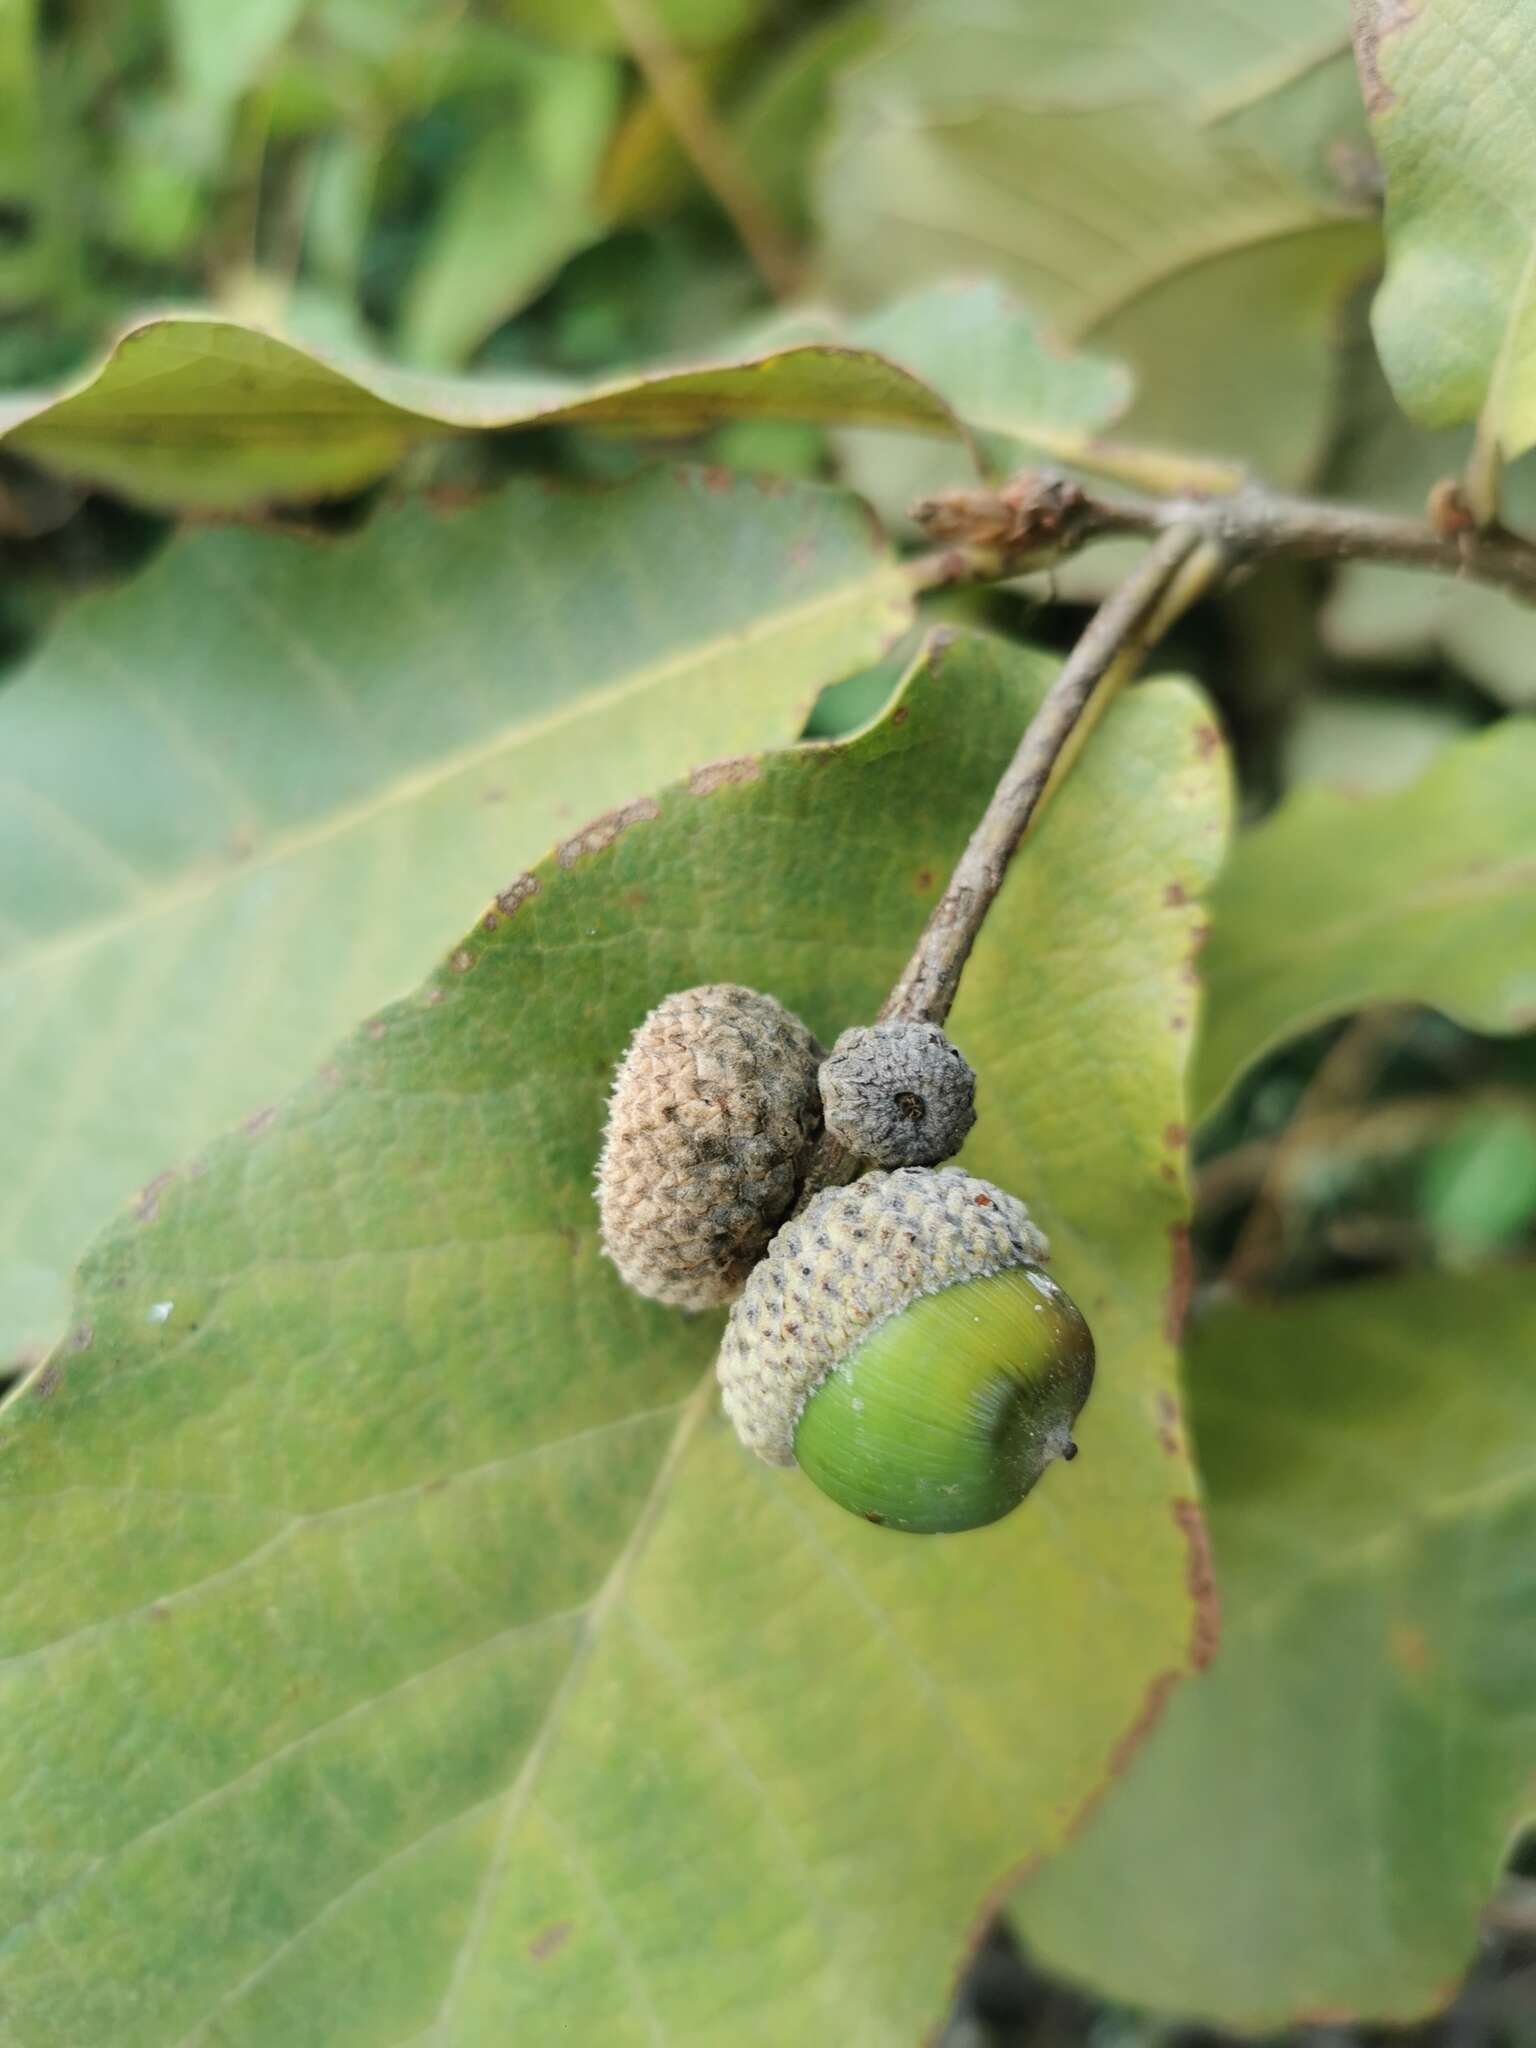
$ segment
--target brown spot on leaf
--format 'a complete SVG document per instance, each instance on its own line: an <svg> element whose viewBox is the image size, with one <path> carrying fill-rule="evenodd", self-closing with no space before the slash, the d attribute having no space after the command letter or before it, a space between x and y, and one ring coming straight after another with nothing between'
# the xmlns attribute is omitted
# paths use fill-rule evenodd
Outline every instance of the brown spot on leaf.
<svg viewBox="0 0 1536 2048"><path fill-rule="evenodd" d="M1162 902L1169 907L1177 907L1187 904L1190 900L1186 891L1180 882L1174 881L1165 886Z"/></svg>
<svg viewBox="0 0 1536 2048"><path fill-rule="evenodd" d="M723 494L731 489L733 481L733 472L727 467L720 465L708 465L700 473L700 479L705 490L712 494Z"/></svg>
<svg viewBox="0 0 1536 2048"><path fill-rule="evenodd" d="M335 1063L328 1062L319 1069L320 1077L328 1084L332 1086L340 1086L342 1079L342 1071Z"/></svg>
<svg viewBox="0 0 1536 2048"><path fill-rule="evenodd" d="M1155 1404L1157 1434L1160 1447L1170 1458L1183 1456L1184 1447L1179 1406L1173 1395L1166 1390L1159 1390Z"/></svg>
<svg viewBox="0 0 1536 2048"><path fill-rule="evenodd" d="M1381 45L1392 34L1400 32L1416 19L1419 11L1418 0L1352 0L1351 13L1356 62L1367 112L1373 116L1379 115L1394 104L1396 95L1386 81L1381 66Z"/></svg>
<svg viewBox="0 0 1536 2048"><path fill-rule="evenodd" d="M1429 1670L1434 1660L1430 1643L1422 1628L1411 1624L1398 1624L1390 1630L1388 1648L1391 1661L1401 1671L1411 1676L1421 1676Z"/></svg>
<svg viewBox="0 0 1536 2048"><path fill-rule="evenodd" d="M470 970L474 964L474 957L468 949L462 947L455 951L450 960L450 964L455 972L464 973Z"/></svg>
<svg viewBox="0 0 1536 2048"><path fill-rule="evenodd" d="M45 1366L34 1382L31 1390L37 1399L44 1401L51 1399L61 1381L62 1374L60 1365L55 1361Z"/></svg>
<svg viewBox="0 0 1536 2048"><path fill-rule="evenodd" d="M505 788L498 786L489 786L482 794L481 802L488 805L504 801L507 794Z"/></svg>
<svg viewBox="0 0 1536 2048"><path fill-rule="evenodd" d="M496 896L496 907L506 916L511 917L526 902L539 892L540 884L538 877L531 873L525 872L516 878L513 883Z"/></svg>
<svg viewBox="0 0 1536 2048"><path fill-rule="evenodd" d="M1180 1680L1180 1674L1172 1669L1155 1675L1148 1685L1136 1717L1118 1740L1108 1759L1105 1781L1099 1792L1076 1817L1071 1831L1074 1835L1079 1832L1104 1791L1121 1778L1161 1716L1168 1698Z"/></svg>
<svg viewBox="0 0 1536 2048"><path fill-rule="evenodd" d="M152 1603L146 1611L146 1617L151 1623L160 1624L164 1623L171 1619L172 1611L168 1603L162 1600Z"/></svg>
<svg viewBox="0 0 1536 2048"><path fill-rule="evenodd" d="M1163 1137L1165 1145L1171 1150L1181 1151L1187 1142L1188 1134L1186 1127L1182 1123L1171 1122L1165 1126Z"/></svg>
<svg viewBox="0 0 1536 2048"><path fill-rule="evenodd" d="M153 1222L158 1214L161 1195L175 1182L176 1176L174 1170L167 1170L154 1177L138 1192L131 1206L136 1220L142 1224Z"/></svg>
<svg viewBox="0 0 1536 2048"><path fill-rule="evenodd" d="M445 999L445 992L441 985L434 984L427 992L425 999L428 1005L438 1005Z"/></svg>
<svg viewBox="0 0 1536 2048"><path fill-rule="evenodd" d="M757 756L746 755L719 760L699 767L690 772L689 788L695 796L706 796L722 788L753 783L760 779L763 765Z"/></svg>
<svg viewBox="0 0 1536 2048"><path fill-rule="evenodd" d="M549 1960L565 1946L574 1930L573 1923L567 1920L551 1923L528 1943L527 1953L533 1961L542 1963Z"/></svg>
<svg viewBox="0 0 1536 2048"><path fill-rule="evenodd" d="M1188 1029L1188 1017L1178 1014L1169 1017L1169 1029L1176 1033L1181 1033Z"/></svg>
<svg viewBox="0 0 1536 2048"><path fill-rule="evenodd" d="M375 1018L368 1021L364 1028L367 1036L372 1040L376 1041L382 1039L386 1032L386 1026L382 1018Z"/></svg>
<svg viewBox="0 0 1536 2048"><path fill-rule="evenodd" d="M275 1122L277 1114L275 1106L268 1105L246 1118L242 1127L248 1136L255 1137L264 1134Z"/></svg>
<svg viewBox="0 0 1536 2048"><path fill-rule="evenodd" d="M1216 726L1208 722L1203 722L1195 727L1195 743L1197 756L1202 760L1208 759L1220 746L1220 732Z"/></svg>
<svg viewBox="0 0 1536 2048"><path fill-rule="evenodd" d="M638 822L654 819L659 815L659 805L654 798L644 797L613 810L593 821L576 834L560 843L556 850L556 858L561 868L571 868L579 860L603 851L617 840L622 833Z"/></svg>
<svg viewBox="0 0 1536 2048"><path fill-rule="evenodd" d="M1170 1257L1170 1279L1164 1301L1163 1334L1169 1345L1177 1345L1181 1342L1193 1287L1194 1269L1190 1232L1187 1224L1182 1222L1169 1225Z"/></svg>
<svg viewBox="0 0 1536 2048"><path fill-rule="evenodd" d="M910 707L905 704L898 704L891 713L889 722L893 726L902 726L908 721L910 714Z"/></svg>
<svg viewBox="0 0 1536 2048"><path fill-rule="evenodd" d="M1221 1613L1206 1522L1197 1502L1185 1497L1173 1501L1171 1513L1186 1542L1186 1583L1194 1605L1188 1653L1191 1667L1198 1671L1207 1668L1215 1654L1220 1635Z"/></svg>
<svg viewBox="0 0 1536 2048"><path fill-rule="evenodd" d="M488 933L493 932L498 929L500 921L498 914L494 909L485 913L481 920L481 928Z"/></svg>

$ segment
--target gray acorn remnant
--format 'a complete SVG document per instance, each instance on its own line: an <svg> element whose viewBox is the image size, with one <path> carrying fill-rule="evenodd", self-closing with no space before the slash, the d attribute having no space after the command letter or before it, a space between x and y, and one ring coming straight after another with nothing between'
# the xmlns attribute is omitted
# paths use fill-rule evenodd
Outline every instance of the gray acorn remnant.
<svg viewBox="0 0 1536 2048"><path fill-rule="evenodd" d="M845 1029L819 1071L825 1127L848 1150L878 1167L933 1166L955 1156L975 1122L975 1075L961 1053L936 1026L927 1023L893 1022Z"/></svg>

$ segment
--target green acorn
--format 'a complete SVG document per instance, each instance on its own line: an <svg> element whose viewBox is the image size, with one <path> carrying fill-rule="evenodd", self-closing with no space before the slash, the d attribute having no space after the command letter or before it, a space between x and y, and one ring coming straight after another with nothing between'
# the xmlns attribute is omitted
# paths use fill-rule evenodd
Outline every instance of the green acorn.
<svg viewBox="0 0 1536 2048"><path fill-rule="evenodd" d="M850 1185L826 1189L778 1233L732 1309L717 1367L727 1414L746 1446L771 1464L798 1464L828 1496L867 1520L917 1534L983 1527L1017 1507L1052 1461L1076 1456L1071 1430L1092 1386L1095 1346L1076 1304L1041 1268L1048 1246L1017 1198L959 1169L872 1172Z"/></svg>

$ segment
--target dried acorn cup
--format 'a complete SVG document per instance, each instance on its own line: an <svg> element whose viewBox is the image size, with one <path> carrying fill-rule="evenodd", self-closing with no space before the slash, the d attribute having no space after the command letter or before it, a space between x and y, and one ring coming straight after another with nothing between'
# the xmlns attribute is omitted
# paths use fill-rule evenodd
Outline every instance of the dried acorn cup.
<svg viewBox="0 0 1536 2048"><path fill-rule="evenodd" d="M988 1525L1017 1507L1052 1461L1076 1456L1071 1430L1092 1386L1095 1346L1076 1304L1040 1267L1048 1246L1016 1197L952 1167L878 1172L819 1194L778 1234L733 1307L717 1364L725 1409L742 1441L768 1463L799 1465L832 1500L870 1521L917 1533L953 1532Z"/></svg>
<svg viewBox="0 0 1536 2048"><path fill-rule="evenodd" d="M597 1182L603 1244L625 1281L640 1294L690 1311L722 1304L734 1298L799 1194L804 1168L822 1127L816 1074L822 1050L803 1023L773 998L734 984L712 984L668 995L637 1028L615 1077Z"/></svg>

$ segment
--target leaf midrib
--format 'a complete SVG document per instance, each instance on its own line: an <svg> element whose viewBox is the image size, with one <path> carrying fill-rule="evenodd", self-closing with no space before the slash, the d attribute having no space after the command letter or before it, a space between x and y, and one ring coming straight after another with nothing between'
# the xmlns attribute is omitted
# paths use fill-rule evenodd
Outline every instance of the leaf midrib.
<svg viewBox="0 0 1536 2048"><path fill-rule="evenodd" d="M423 2039L434 2041L441 2039L477 1957L494 1900L514 1842L562 1720L603 1637L606 1622L625 1591L632 1572L667 1501L674 1476L711 1401L716 1381L711 1367L684 1404L676 1428L630 1534L585 1613L582 1632L565 1673L514 1780L503 1795L503 1814L440 2007Z"/></svg>

